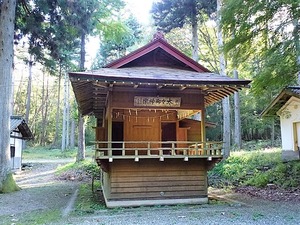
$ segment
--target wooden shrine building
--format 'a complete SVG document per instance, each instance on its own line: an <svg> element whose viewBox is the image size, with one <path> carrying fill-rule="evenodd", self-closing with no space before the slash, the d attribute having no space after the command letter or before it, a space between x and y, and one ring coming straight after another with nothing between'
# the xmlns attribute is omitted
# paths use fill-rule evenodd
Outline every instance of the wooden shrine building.
<svg viewBox="0 0 300 225"><path fill-rule="evenodd" d="M222 143L206 141L205 122L205 108L221 100L248 85L250 81L235 79L215 74L191 59L169 44L159 32L150 43L96 71L78 72L71 72L69 75L78 104L80 112L84 115L93 115L97 118L96 137L96 160L102 171L102 188L107 207L173 204L194 204L207 202L207 171L218 161L222 158ZM190 116L200 112L200 121L191 120Z"/></svg>

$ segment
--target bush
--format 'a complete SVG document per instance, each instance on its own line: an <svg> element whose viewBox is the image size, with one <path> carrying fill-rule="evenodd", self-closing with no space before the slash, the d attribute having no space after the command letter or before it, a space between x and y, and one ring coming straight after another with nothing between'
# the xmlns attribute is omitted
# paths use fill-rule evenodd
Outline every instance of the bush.
<svg viewBox="0 0 300 225"><path fill-rule="evenodd" d="M259 187L265 187L269 184L274 184L278 187L285 188L299 187L300 183L300 162L290 162L286 163L282 162L280 149L266 149L264 150L235 152L226 160L219 163L208 173L209 177L209 181L211 185L221 187L225 184L228 186L234 186L247 185Z"/></svg>
<svg viewBox="0 0 300 225"><path fill-rule="evenodd" d="M99 168L97 164L88 160L84 160L86 161L82 161L73 163L69 163L62 166L58 167L56 173L59 175L66 172L74 171L78 171L86 173L92 176L95 175L99 174L100 169Z"/></svg>
<svg viewBox="0 0 300 225"><path fill-rule="evenodd" d="M265 173L258 173L256 174L248 180L247 181L246 180L244 184L257 187L265 187L269 182L269 178L267 174Z"/></svg>

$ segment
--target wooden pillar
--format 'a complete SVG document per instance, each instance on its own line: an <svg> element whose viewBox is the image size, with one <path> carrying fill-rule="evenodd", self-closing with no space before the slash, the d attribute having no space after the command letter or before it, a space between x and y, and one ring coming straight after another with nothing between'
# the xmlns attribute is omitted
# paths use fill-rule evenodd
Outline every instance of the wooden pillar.
<svg viewBox="0 0 300 225"><path fill-rule="evenodd" d="M201 112L201 140L203 144L204 152L205 155L206 153L205 154L206 143L206 135L205 120L205 110L204 95L202 95Z"/></svg>
<svg viewBox="0 0 300 225"><path fill-rule="evenodd" d="M205 120L205 111L204 107L201 111L201 140L203 143L206 142L206 135Z"/></svg>
<svg viewBox="0 0 300 225"><path fill-rule="evenodd" d="M103 114L102 123L102 127L105 127L106 118L105 117L106 113L106 109L104 109Z"/></svg>
<svg viewBox="0 0 300 225"><path fill-rule="evenodd" d="M112 149L111 151L112 143L111 145L112 137L112 107L111 109L112 101L111 103L112 99L111 93L113 92L109 92L108 100L107 105L106 111L107 125L107 136L108 146L107 146L109 150L108 155L112 156Z"/></svg>

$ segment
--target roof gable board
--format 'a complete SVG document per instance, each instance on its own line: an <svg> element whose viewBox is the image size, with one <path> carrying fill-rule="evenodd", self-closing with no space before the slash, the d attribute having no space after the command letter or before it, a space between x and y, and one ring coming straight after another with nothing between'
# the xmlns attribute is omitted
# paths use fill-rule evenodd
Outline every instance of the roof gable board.
<svg viewBox="0 0 300 225"><path fill-rule="evenodd" d="M34 138L32 133L30 129L24 119L20 116L11 116L10 119L10 133L16 132L21 133L22 136L21 139L32 139Z"/></svg>
<svg viewBox="0 0 300 225"><path fill-rule="evenodd" d="M294 97L300 99L300 86L290 86L285 88L272 100L272 101L267 107L261 114L261 116L275 116L278 111L288 102L291 97Z"/></svg>
<svg viewBox="0 0 300 225"><path fill-rule="evenodd" d="M163 50L165 53L175 58L182 63L185 64L188 70L192 70L198 72L210 72L209 70L181 52L177 49L169 44L162 36L159 36L149 43L133 52L107 65L104 67L111 68L121 68L138 59L144 57L149 53L159 49Z"/></svg>
<svg viewBox="0 0 300 225"><path fill-rule="evenodd" d="M286 110L289 106L291 106L295 103L299 104L300 102L300 98L298 98L293 96L291 97L290 97L288 101L275 113L279 116L280 116L282 112Z"/></svg>

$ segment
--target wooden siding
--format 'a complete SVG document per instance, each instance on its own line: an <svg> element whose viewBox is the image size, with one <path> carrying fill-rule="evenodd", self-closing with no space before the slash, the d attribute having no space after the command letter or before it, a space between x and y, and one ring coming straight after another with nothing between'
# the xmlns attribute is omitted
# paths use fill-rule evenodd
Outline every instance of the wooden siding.
<svg viewBox="0 0 300 225"><path fill-rule="evenodd" d="M144 118L135 119L134 117L125 119L124 124L124 141L134 141L138 140L143 141L156 141L161 139L160 124L160 122L158 118L149 120L148 121L147 116L149 116L149 112L139 112L139 116L143 116ZM130 148L135 147L133 148L143 147L138 144L132 145L129 144L125 147ZM145 151L139 154L146 155L148 151ZM128 152L128 154L134 154L134 151L130 151L132 152ZM156 147L160 147L158 146L153 146ZM154 154L158 154L157 152Z"/></svg>
<svg viewBox="0 0 300 225"><path fill-rule="evenodd" d="M170 159L163 162L157 160L146 159L138 163L130 160L118 160L110 164L110 178L104 181L110 184L103 184L106 188L106 196L108 200L112 200L116 199L120 200L125 199L157 199L180 198L192 198L207 197L207 182L206 161L198 159L191 160L187 163L182 160Z"/></svg>
<svg viewBox="0 0 300 225"><path fill-rule="evenodd" d="M107 140L106 136L107 136L106 134L107 132L105 128L103 127L95 127L96 139L98 141L105 141Z"/></svg>
<svg viewBox="0 0 300 225"><path fill-rule="evenodd" d="M187 131L187 140L192 141L202 140L201 139L201 121L189 120L185 121L181 121L179 122L179 126L183 128L190 128Z"/></svg>

